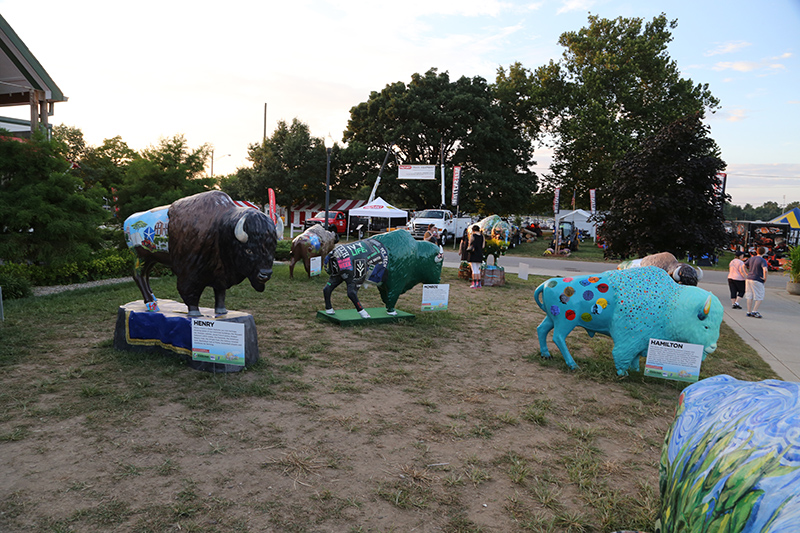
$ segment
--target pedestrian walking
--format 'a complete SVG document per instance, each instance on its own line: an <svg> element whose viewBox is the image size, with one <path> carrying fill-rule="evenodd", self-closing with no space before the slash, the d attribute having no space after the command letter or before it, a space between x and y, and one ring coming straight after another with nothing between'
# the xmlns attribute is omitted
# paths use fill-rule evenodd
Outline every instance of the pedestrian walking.
<svg viewBox="0 0 800 533"><path fill-rule="evenodd" d="M730 295L732 303L732 309L741 309L740 300L745 294L746 286L747 270L744 261L741 259L745 252L737 250L734 258L729 264L728 282L730 291Z"/></svg>
<svg viewBox="0 0 800 533"><path fill-rule="evenodd" d="M766 247L760 247L756 250L756 254L749 258L745 263L747 270L745 297L747 304L747 317L762 318L762 315L757 311L764 298L765 292L765 286L768 270L768 265L763 256L767 253Z"/></svg>

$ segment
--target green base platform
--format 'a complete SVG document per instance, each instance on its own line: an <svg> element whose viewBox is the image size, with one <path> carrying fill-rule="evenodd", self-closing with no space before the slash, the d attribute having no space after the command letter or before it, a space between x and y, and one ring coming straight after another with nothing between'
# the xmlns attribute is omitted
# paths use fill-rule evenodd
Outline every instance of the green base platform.
<svg viewBox="0 0 800 533"><path fill-rule="evenodd" d="M326 314L324 310L317 311L317 318L342 326L352 326L358 324L368 325L397 322L403 320L415 319L415 315L398 310L396 316L392 316L388 315L385 308L364 308L370 314L370 318L362 318L354 308L337 310L333 315Z"/></svg>

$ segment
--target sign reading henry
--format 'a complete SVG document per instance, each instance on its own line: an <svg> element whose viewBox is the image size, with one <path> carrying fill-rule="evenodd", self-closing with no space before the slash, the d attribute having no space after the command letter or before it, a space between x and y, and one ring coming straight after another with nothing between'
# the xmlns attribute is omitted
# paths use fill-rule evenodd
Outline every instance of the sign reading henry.
<svg viewBox="0 0 800 533"><path fill-rule="evenodd" d="M201 318L192 320L192 359L198 361L245 366L245 350L244 346L245 330L245 324L234 323Z"/></svg>
<svg viewBox="0 0 800 533"><path fill-rule="evenodd" d="M657 339L650 338L649 342L644 375L686 382L698 382L703 353L703 345Z"/></svg>

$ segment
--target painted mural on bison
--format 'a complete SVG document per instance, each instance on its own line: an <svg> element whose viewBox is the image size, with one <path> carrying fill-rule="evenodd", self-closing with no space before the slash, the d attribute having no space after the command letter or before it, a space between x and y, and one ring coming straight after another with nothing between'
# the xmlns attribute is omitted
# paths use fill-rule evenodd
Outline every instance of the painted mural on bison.
<svg viewBox="0 0 800 533"><path fill-rule="evenodd" d="M703 358L716 349L723 312L722 305L716 296L698 287L679 285L662 268L650 266L623 270L614 270L592 275L549 279L536 289L534 295L537 305L547 314L537 329L541 355L546 358L551 357L546 340L548 332L553 331L553 340L570 368L578 368L566 345L566 336L576 327L583 327L590 336L599 333L610 336L615 341L612 353L618 375L627 375L629 370L639 371L639 357L646 355L650 338L697 344L704 346Z"/></svg>
<svg viewBox="0 0 800 533"><path fill-rule="evenodd" d="M443 260L443 249L427 241L416 241L407 230L396 230L352 243L339 245L325 258L325 267L330 277L323 291L326 313L335 314L331 301L331 295L334 289L342 283L346 283L348 296L361 316L365 318L371 317L358 300L358 291L361 286L368 282L377 286L389 315L396 315L395 306L401 295L420 283L431 284L440 283Z"/></svg>

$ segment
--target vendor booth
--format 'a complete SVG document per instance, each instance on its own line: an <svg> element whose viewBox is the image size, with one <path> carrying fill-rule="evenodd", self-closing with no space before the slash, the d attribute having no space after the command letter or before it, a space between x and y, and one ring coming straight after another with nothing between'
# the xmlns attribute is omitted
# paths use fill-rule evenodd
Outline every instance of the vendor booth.
<svg viewBox="0 0 800 533"><path fill-rule="evenodd" d="M772 223L787 223L790 227L790 234L788 240L789 245L794 246L800 245L800 208L795 207L791 210L771 220Z"/></svg>
<svg viewBox="0 0 800 533"><path fill-rule="evenodd" d="M372 203L356 208L352 209L348 212L348 236L350 233L351 221L353 217L362 217L367 219L367 231L371 226L373 218L387 219L387 223L388 227L392 227L392 220L403 220L403 226L408 222L408 212L393 206L379 197L375 199Z"/></svg>

